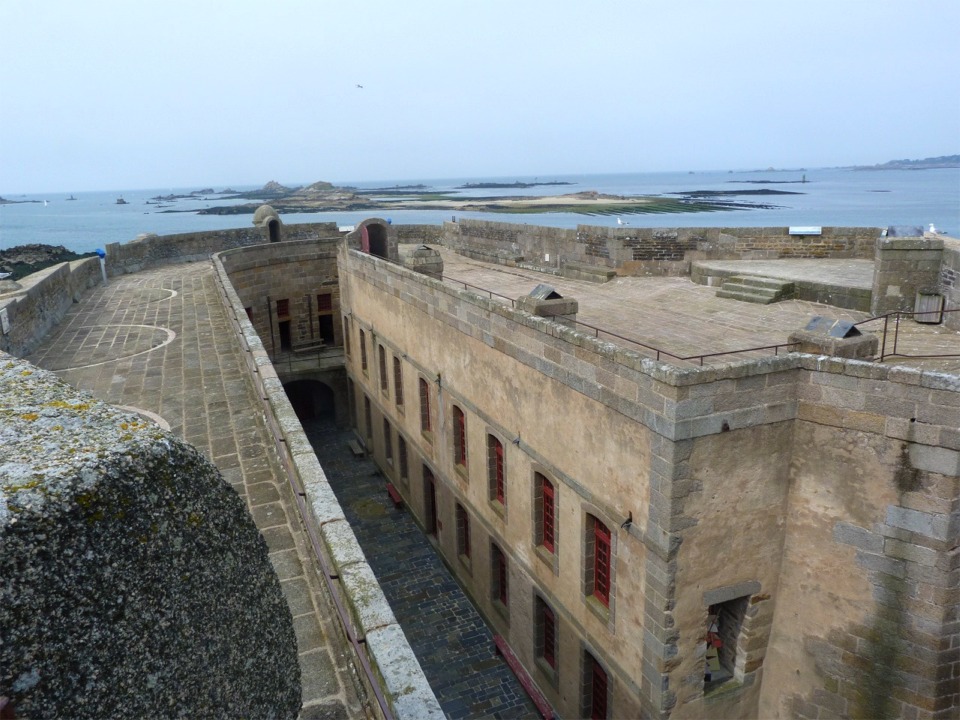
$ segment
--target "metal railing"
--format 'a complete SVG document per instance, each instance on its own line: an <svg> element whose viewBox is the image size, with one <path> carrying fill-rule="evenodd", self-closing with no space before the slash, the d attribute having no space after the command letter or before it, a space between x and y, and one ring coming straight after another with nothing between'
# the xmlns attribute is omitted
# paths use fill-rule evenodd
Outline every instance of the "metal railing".
<svg viewBox="0 0 960 720"><path fill-rule="evenodd" d="M901 320L906 317L914 318L918 315L924 315L939 314L941 323L943 315L960 312L960 309L944 310L932 311L897 311L873 317L854 323L854 326L861 326L873 322L883 320L883 325L880 348L879 362L883 362L885 358L894 357L921 359L928 359L960 357L960 353L932 354L915 354L898 352L898 348ZM888 338L892 332L891 352L887 352ZM890 326L891 318L893 322L893 328L891 332Z"/></svg>
<svg viewBox="0 0 960 720"><path fill-rule="evenodd" d="M633 338L627 337L581 321L573 321L577 329L585 328L598 339L602 339L601 335L622 342L628 343L645 351L658 361L667 358L677 361L694 363L702 367L706 359L729 355L734 355L772 350L774 355L778 355L781 349L788 353L790 348L796 347L800 343L784 343L693 355L680 355L649 344ZM455 278L444 275L441 280L462 285L464 289L476 292L492 299L496 297L508 301L513 309L517 306L515 299L509 297Z"/></svg>

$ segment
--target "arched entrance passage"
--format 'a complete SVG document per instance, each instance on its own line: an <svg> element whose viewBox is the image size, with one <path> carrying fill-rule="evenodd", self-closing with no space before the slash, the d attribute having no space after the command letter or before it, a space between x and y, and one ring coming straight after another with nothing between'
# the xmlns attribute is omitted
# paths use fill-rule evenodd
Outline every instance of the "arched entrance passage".
<svg viewBox="0 0 960 720"><path fill-rule="evenodd" d="M379 223L371 223L361 228L361 249L365 252L383 258L388 258L388 247L387 230L385 226Z"/></svg>
<svg viewBox="0 0 960 720"><path fill-rule="evenodd" d="M274 243L280 241L280 224L278 219L272 219L268 221L269 242Z"/></svg>
<svg viewBox="0 0 960 720"><path fill-rule="evenodd" d="M336 421L334 391L327 384L314 380L298 380L284 384L284 389L301 423L318 420L325 420Z"/></svg>

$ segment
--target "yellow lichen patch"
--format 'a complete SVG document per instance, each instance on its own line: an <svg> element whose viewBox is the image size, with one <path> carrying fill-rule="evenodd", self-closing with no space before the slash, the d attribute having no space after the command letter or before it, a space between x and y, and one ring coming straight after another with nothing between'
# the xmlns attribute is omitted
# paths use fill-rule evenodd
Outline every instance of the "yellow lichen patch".
<svg viewBox="0 0 960 720"><path fill-rule="evenodd" d="M22 420L30 421L34 421L38 419L39 415L35 413L25 413L20 416Z"/></svg>
<svg viewBox="0 0 960 720"><path fill-rule="evenodd" d="M4 490L8 493L15 493L22 490L27 490L34 489L43 483L42 479L37 479L29 481L16 485L4 486Z"/></svg>
<svg viewBox="0 0 960 720"><path fill-rule="evenodd" d="M56 425L51 428L52 431L61 431L63 430L63 426L61 425Z"/></svg>
<svg viewBox="0 0 960 720"><path fill-rule="evenodd" d="M33 374L33 372L29 370L25 370L21 372L22 377L23 376L28 376Z"/></svg>
<svg viewBox="0 0 960 720"><path fill-rule="evenodd" d="M88 410L92 405L89 403L79 403L73 404L60 400L56 400L44 404L43 407L63 409L68 409L78 411Z"/></svg>

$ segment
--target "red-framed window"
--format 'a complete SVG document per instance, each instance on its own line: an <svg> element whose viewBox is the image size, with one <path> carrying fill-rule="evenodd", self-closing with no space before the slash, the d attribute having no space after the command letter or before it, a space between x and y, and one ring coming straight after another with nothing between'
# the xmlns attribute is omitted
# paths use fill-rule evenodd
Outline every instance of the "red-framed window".
<svg viewBox="0 0 960 720"><path fill-rule="evenodd" d="M488 461L488 470L490 499L499 503L505 505L504 449L502 443L494 435L487 435Z"/></svg>
<svg viewBox="0 0 960 720"><path fill-rule="evenodd" d="M278 318L288 318L290 314L289 303L289 299L281 299L276 301L276 310Z"/></svg>
<svg viewBox="0 0 960 720"><path fill-rule="evenodd" d="M466 445L465 418L464 414L458 406L453 405L454 427L454 463L466 468L467 464Z"/></svg>
<svg viewBox="0 0 960 720"><path fill-rule="evenodd" d="M456 507L457 543L457 550L459 556L469 559L471 556L470 527L469 516L465 508L458 503Z"/></svg>
<svg viewBox="0 0 960 720"><path fill-rule="evenodd" d="M386 355L384 347L381 343L378 347L378 355L380 375L380 381L381 391L386 394L389 392L389 388L388 371L386 361Z"/></svg>
<svg viewBox="0 0 960 720"><path fill-rule="evenodd" d="M557 636L556 617L552 609L541 598L537 597L537 649L539 657L553 669L557 670Z"/></svg>
<svg viewBox="0 0 960 720"><path fill-rule="evenodd" d="M428 434L431 430L430 395L430 389L426 379L419 378L420 413L421 427L421 431Z"/></svg>
<svg viewBox="0 0 960 720"><path fill-rule="evenodd" d="M508 579L507 560L505 556L498 546L494 544L492 547L492 593L494 600L499 601L505 608L508 604Z"/></svg>
<svg viewBox="0 0 960 720"><path fill-rule="evenodd" d="M395 390L395 400L397 407L402 406L404 402L402 376L402 365L399 357L393 356L393 370Z"/></svg>
<svg viewBox="0 0 960 720"><path fill-rule="evenodd" d="M541 510L542 532L541 543L545 549L552 553L555 551L555 490L553 484L545 477L538 474L538 478L541 485Z"/></svg>
<svg viewBox="0 0 960 720"><path fill-rule="evenodd" d="M593 656L587 653L587 661L591 667L589 668L590 716L590 720L608 720L608 677L606 672Z"/></svg>
<svg viewBox="0 0 960 720"><path fill-rule="evenodd" d="M367 354L365 338L365 332L361 329L359 332L359 339L361 359L361 368L364 373L366 373L368 368Z"/></svg>
<svg viewBox="0 0 960 720"><path fill-rule="evenodd" d="M317 312L332 311L333 307L332 298L332 294L329 293L317 294Z"/></svg>
<svg viewBox="0 0 960 720"><path fill-rule="evenodd" d="M594 535L594 554L593 595L605 605L609 607L611 554L611 537L609 529L600 521L594 517L593 527Z"/></svg>

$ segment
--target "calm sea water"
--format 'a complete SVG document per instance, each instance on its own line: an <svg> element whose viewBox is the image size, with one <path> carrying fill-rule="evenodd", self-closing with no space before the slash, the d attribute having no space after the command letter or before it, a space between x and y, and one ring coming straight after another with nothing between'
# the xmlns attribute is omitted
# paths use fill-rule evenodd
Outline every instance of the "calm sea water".
<svg viewBox="0 0 960 720"><path fill-rule="evenodd" d="M700 190L772 189L803 193L798 195L730 197L726 199L776 205L772 208L700 213L679 213L621 216L632 225L646 227L823 225L827 226L927 226L933 222L939 230L960 238L960 169L860 171L834 168L781 171L542 176L487 178L416 179L370 182L334 181L339 185L372 188L420 184L436 190L450 189L469 182L566 181L574 184L521 189L459 191L462 196L549 195L591 190L618 195L668 195ZM146 202L157 195L187 194L199 188L161 189L74 193L76 200L67 200L70 192L27 196L5 194L6 200L37 200L0 206L0 249L30 243L61 245L78 252L87 252L113 242L128 242L143 233L167 234L250 226L252 215L220 216L196 215L197 209L233 203L211 195L162 203L164 208ZM439 224L452 216L571 228L579 224L616 226L616 217L565 213L507 214L398 210L378 213L398 224ZM335 222L340 225L353 225L374 213L354 212L283 214L284 223ZM117 197L123 197L128 204L116 205ZM237 190L254 189L248 186L232 186Z"/></svg>

